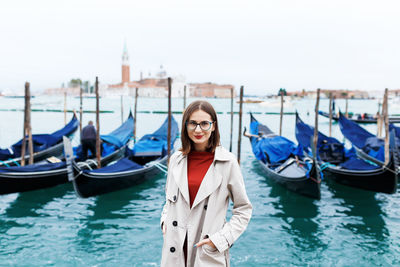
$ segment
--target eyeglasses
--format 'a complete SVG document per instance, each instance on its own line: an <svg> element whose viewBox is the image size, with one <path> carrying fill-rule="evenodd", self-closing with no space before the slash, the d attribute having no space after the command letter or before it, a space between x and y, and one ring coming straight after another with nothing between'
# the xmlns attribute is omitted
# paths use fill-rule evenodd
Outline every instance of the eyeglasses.
<svg viewBox="0 0 400 267"><path fill-rule="evenodd" d="M201 130L206 131L210 130L212 125L215 122L206 121L202 121L199 123L198 123L195 121L187 121L186 124L187 129L193 131L198 127L199 125Z"/></svg>

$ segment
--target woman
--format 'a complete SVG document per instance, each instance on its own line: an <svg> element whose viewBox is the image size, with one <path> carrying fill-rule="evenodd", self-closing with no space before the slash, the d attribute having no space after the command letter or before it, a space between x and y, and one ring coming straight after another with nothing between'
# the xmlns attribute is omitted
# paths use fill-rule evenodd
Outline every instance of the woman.
<svg viewBox="0 0 400 267"><path fill-rule="evenodd" d="M246 228L252 214L252 206L247 196L240 168L234 155L220 146L220 138L216 113L213 107L207 101L195 101L188 106L183 115L181 136L182 148L171 156L168 169L168 175L166 185L166 200L161 217L161 226L164 237L161 266L229 266L229 249ZM230 198L233 202L232 218L226 223L226 215Z"/></svg>

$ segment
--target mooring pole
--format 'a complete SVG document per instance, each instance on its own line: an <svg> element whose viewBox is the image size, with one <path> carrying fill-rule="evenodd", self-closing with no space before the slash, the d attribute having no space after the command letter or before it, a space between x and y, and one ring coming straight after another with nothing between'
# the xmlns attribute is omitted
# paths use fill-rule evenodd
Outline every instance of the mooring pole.
<svg viewBox="0 0 400 267"><path fill-rule="evenodd" d="M24 116L23 137L22 145L21 158L21 166L25 166L26 143L26 137L28 136L29 161L29 165L33 163L33 146L31 129L31 125L30 120L31 122L30 111L30 97L31 99L30 90L30 86L29 82L25 82L25 105Z"/></svg>
<svg viewBox="0 0 400 267"><path fill-rule="evenodd" d="M32 134L31 119L31 104L30 102L31 98L30 89L30 85L28 82L26 85L28 94L27 101L28 101L27 105L28 109L27 115L28 115L27 123L28 137L29 155L29 164L33 164L34 158Z"/></svg>
<svg viewBox="0 0 400 267"><path fill-rule="evenodd" d="M67 92L64 92L64 123L66 126L67 122Z"/></svg>
<svg viewBox="0 0 400 267"><path fill-rule="evenodd" d="M318 87L317 92L317 96L315 108L315 118L314 135L313 142L315 150L315 154L319 153L318 152L317 144L318 140L318 112L319 108L320 94L320 90ZM315 158L318 155L314 155Z"/></svg>
<svg viewBox="0 0 400 267"><path fill-rule="evenodd" d="M281 103L280 116L280 124L279 135L282 136L282 132L283 116L283 107L284 103L283 90L280 90L280 101L281 99L280 103L281 101L280 105Z"/></svg>
<svg viewBox="0 0 400 267"><path fill-rule="evenodd" d="M101 168L101 148L100 131L100 127L99 108L99 92L98 77L96 76L95 86L96 102L96 145L96 149L97 167L100 168Z"/></svg>
<svg viewBox="0 0 400 267"><path fill-rule="evenodd" d="M344 103L346 103L345 108L345 115L347 119L348 117L348 89L346 92L346 99L345 97L346 102Z"/></svg>
<svg viewBox="0 0 400 267"><path fill-rule="evenodd" d="M168 163L169 161L171 150L171 114L172 116L171 107L171 94L172 84L172 80L169 76L168 79L168 133L167 137L168 151ZM182 127L184 127L183 125Z"/></svg>
<svg viewBox="0 0 400 267"><path fill-rule="evenodd" d="M136 121L137 111L137 106L138 92L138 88L135 89L135 94L134 111L134 126L133 135L134 143L136 143L136 130L137 126L136 122L137 120Z"/></svg>
<svg viewBox="0 0 400 267"><path fill-rule="evenodd" d="M243 92L244 88L245 87L241 86L240 91L240 100L239 117L239 124L238 141L238 152L237 159L238 157L238 162L240 165L240 161L241 145L241 140L242 122L242 117L243 99Z"/></svg>
<svg viewBox="0 0 400 267"><path fill-rule="evenodd" d="M385 95L383 98L382 109L382 111L378 105L377 122L377 137L382 137L382 130L384 122L384 107L385 99L384 101Z"/></svg>
<svg viewBox="0 0 400 267"><path fill-rule="evenodd" d="M28 117L27 115L28 109L27 104L28 102L27 97L29 97L29 84L27 81L25 84L25 96L24 100L25 100L24 114L23 131L23 135L21 151L21 166L25 166L25 162L26 146L27 126L27 121Z"/></svg>
<svg viewBox="0 0 400 267"><path fill-rule="evenodd" d="M122 94L120 98L121 106L121 124L122 124L124 120L123 115L123 96Z"/></svg>
<svg viewBox="0 0 400 267"><path fill-rule="evenodd" d="M388 164L390 159L389 142L389 127L388 102L388 88L385 89L384 100L384 104L385 102L384 109L384 115L385 133L385 165L387 165Z"/></svg>
<svg viewBox="0 0 400 267"><path fill-rule="evenodd" d="M82 93L83 95L83 89L81 85L80 88L80 116L79 120L80 124L80 134L82 131L82 127L83 111L83 98Z"/></svg>
<svg viewBox="0 0 400 267"><path fill-rule="evenodd" d="M332 108L332 100L333 96L332 93L329 93L329 137L333 136L332 135L332 115L333 117L332 111L333 113Z"/></svg>
<svg viewBox="0 0 400 267"><path fill-rule="evenodd" d="M184 91L183 106L183 112L185 110L186 106L186 100L187 96L186 93L187 87L188 86L184 85Z"/></svg>
<svg viewBox="0 0 400 267"><path fill-rule="evenodd" d="M229 151L232 152L233 133L233 111L234 95L234 89L232 86L231 91L231 119L230 136L230 144Z"/></svg>

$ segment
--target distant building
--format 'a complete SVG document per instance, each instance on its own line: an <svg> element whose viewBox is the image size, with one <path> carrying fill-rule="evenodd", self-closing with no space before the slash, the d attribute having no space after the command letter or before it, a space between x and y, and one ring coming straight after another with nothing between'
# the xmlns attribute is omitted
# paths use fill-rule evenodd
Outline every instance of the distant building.
<svg viewBox="0 0 400 267"><path fill-rule="evenodd" d="M130 77L129 73L130 69L128 52L125 43L122 59L122 79L121 83L108 85L101 93L103 95L135 95L135 89L138 88L138 96L147 97L168 97L168 87L167 72L161 64L159 71L155 73L155 77L151 77L151 72L149 72L149 77L143 79L143 72L141 72L139 81L130 81ZM210 97L227 98L231 97L231 88L234 88L233 85L220 85L212 83L193 83L187 84L184 76L172 77L172 89L171 87L172 97L183 97L184 93L184 88L186 85L187 91L187 97ZM236 96L235 90L233 95Z"/></svg>
<svg viewBox="0 0 400 267"><path fill-rule="evenodd" d="M195 97L209 97L226 98L230 98L231 96L231 91L234 86L232 85L220 85L209 82L210 83L192 83L188 84L188 87L190 92L190 96ZM236 97L236 93L237 92L233 91L234 95L234 97Z"/></svg>
<svg viewBox="0 0 400 267"><path fill-rule="evenodd" d="M116 84L109 84L99 83L99 92L101 96L125 95L134 96L135 94L136 88L138 88L138 96L145 97L150 97L163 98L168 96L168 85L167 72L163 66L161 65L159 70L152 76L150 70L148 76L149 77L143 77L143 72L140 73L140 80L131 82L130 75L129 53L125 42L122 55L121 68L121 82ZM172 86L171 90L172 96L176 98L184 96L184 89L186 85L186 93L187 97L206 97L229 98L231 97L231 88L235 87L232 85L219 85L211 82L205 83L186 83L186 80L184 76L173 76L172 79ZM60 95L65 93L66 91L68 95L74 95L78 96L80 92L79 86L75 87L71 86L65 89L64 85L59 88L50 88L45 90L43 94L52 95ZM93 95L93 90L88 90L89 95ZM236 96L236 92L234 91L234 96Z"/></svg>
<svg viewBox="0 0 400 267"><path fill-rule="evenodd" d="M321 97L329 98L329 95L332 94L333 98L340 99L340 98L359 99L367 99L371 97L367 91L357 90L335 89L321 89L320 94L321 92ZM316 96L316 90L305 91L304 89L301 91L291 92L287 92L288 97L289 96L302 97L310 97L315 98Z"/></svg>
<svg viewBox="0 0 400 267"><path fill-rule="evenodd" d="M127 49L126 43L125 41L124 48L124 49L122 57L122 84L128 83L130 80L130 70L129 61L129 57Z"/></svg>

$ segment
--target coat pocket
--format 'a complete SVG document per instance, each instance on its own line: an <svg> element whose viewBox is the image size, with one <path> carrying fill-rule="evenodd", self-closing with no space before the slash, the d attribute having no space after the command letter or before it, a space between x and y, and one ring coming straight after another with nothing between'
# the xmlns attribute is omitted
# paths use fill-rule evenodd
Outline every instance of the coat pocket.
<svg viewBox="0 0 400 267"><path fill-rule="evenodd" d="M219 253L219 251L215 248L214 248L211 246L207 244L204 244L202 247L205 252L208 253Z"/></svg>

